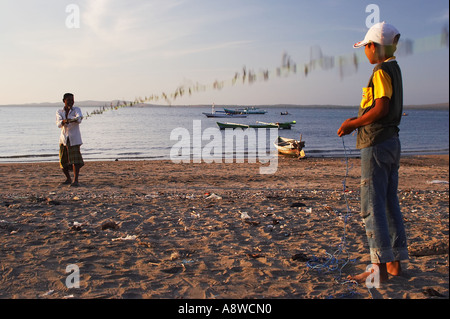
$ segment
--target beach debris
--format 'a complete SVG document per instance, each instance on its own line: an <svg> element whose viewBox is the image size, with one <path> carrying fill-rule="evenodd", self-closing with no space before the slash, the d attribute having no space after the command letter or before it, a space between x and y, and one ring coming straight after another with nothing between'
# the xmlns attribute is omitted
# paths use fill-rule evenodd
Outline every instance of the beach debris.
<svg viewBox="0 0 450 319"><path fill-rule="evenodd" d="M192 217L195 218L200 218L200 213L195 212L197 211L192 211L191 214Z"/></svg>
<svg viewBox="0 0 450 319"><path fill-rule="evenodd" d="M82 227L88 225L88 223L81 223L76 221L75 220L70 228L72 230L78 231L82 230Z"/></svg>
<svg viewBox="0 0 450 319"><path fill-rule="evenodd" d="M59 205L62 204L58 201L50 199L52 198L47 198L47 205L53 205L57 206L55 205Z"/></svg>
<svg viewBox="0 0 450 319"><path fill-rule="evenodd" d="M79 201L80 199L80 197L78 196L74 196L72 199L75 201Z"/></svg>
<svg viewBox="0 0 450 319"><path fill-rule="evenodd" d="M134 240L138 237L135 235L128 235L124 237L113 238L112 241L129 241Z"/></svg>
<svg viewBox="0 0 450 319"><path fill-rule="evenodd" d="M170 260L175 260L179 258L180 256L179 252L172 252L170 258Z"/></svg>
<svg viewBox="0 0 450 319"><path fill-rule="evenodd" d="M439 180L434 180L430 181L427 181L427 184L449 184L449 181Z"/></svg>
<svg viewBox="0 0 450 319"><path fill-rule="evenodd" d="M74 221L72 226L71 229L74 230L81 230L82 223L81 223Z"/></svg>
<svg viewBox="0 0 450 319"><path fill-rule="evenodd" d="M301 252L301 253L294 254L291 258L291 259L295 261L306 262L310 260L310 259L306 254Z"/></svg>
<svg viewBox="0 0 450 319"><path fill-rule="evenodd" d="M260 222L252 220L251 221L251 217L248 214L248 212L243 212L239 211L240 215L240 217L244 222L245 223L254 226L256 226L260 224Z"/></svg>
<svg viewBox="0 0 450 319"><path fill-rule="evenodd" d="M296 202L294 203L293 203L289 206L292 207L304 207L307 205L301 202Z"/></svg>
<svg viewBox="0 0 450 319"><path fill-rule="evenodd" d="M152 245L148 242L145 242L142 241L138 242L139 245L144 246L148 248L152 247L150 246Z"/></svg>
<svg viewBox="0 0 450 319"><path fill-rule="evenodd" d="M17 203L11 204L7 203L4 205L8 208L13 209L18 209L22 207L23 206L19 203Z"/></svg>
<svg viewBox="0 0 450 319"><path fill-rule="evenodd" d="M254 259L261 258L265 257L266 256L260 253L247 253L247 257L248 256Z"/></svg>
<svg viewBox="0 0 450 319"><path fill-rule="evenodd" d="M178 273L183 272L184 268L185 269L183 265L181 266L177 266L166 269L162 269L161 271L165 273L174 274Z"/></svg>
<svg viewBox="0 0 450 319"><path fill-rule="evenodd" d="M433 288L429 287L425 288L423 288L422 293L427 296L434 297L446 297L446 296L442 294Z"/></svg>
<svg viewBox="0 0 450 319"><path fill-rule="evenodd" d="M54 290L50 290L46 292L43 294L39 296L42 297L48 296L54 293L56 291Z"/></svg>
<svg viewBox="0 0 450 319"><path fill-rule="evenodd" d="M171 261L176 260L181 258L186 261L187 260L195 260L190 257L195 253L195 250L182 250L180 251L176 251L172 252L169 258Z"/></svg>
<svg viewBox="0 0 450 319"><path fill-rule="evenodd" d="M219 200L223 198L222 197L218 195L217 195L214 193L211 194L205 198L208 199L215 199Z"/></svg>
<svg viewBox="0 0 450 319"><path fill-rule="evenodd" d="M114 221L106 221L101 224L101 229L104 230L111 229L115 230L121 227Z"/></svg>
<svg viewBox="0 0 450 319"><path fill-rule="evenodd" d="M248 215L248 212L240 212L239 210L240 215L241 213L240 218L243 219L248 219L252 218Z"/></svg>

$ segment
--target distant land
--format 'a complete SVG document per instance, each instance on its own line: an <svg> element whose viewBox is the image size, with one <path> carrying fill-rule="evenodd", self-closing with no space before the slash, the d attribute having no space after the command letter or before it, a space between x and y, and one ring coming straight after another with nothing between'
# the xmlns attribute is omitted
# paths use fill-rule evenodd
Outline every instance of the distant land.
<svg viewBox="0 0 450 319"><path fill-rule="evenodd" d="M344 108L354 108L358 106L354 105L307 105L285 104L261 105L222 105L216 104L215 108L240 108L245 107L268 108ZM104 107L115 106L119 103L130 103L131 101L120 100L106 101L95 101L89 100L87 101L76 101L74 105L81 107ZM426 109L445 110L449 110L449 102L444 103L427 104L417 105L405 105L403 109ZM135 103L133 107L206 107L211 107L211 105L202 104L190 105L148 104L150 103ZM0 107L10 106L19 107L29 106L44 107L53 107L57 108L62 106L62 102L44 102L42 103L14 104L6 105L0 105Z"/></svg>

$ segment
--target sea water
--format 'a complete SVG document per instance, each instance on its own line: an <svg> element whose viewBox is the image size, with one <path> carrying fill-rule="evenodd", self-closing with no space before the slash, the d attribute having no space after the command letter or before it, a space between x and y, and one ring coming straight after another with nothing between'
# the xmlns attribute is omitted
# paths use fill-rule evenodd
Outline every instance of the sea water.
<svg viewBox="0 0 450 319"><path fill-rule="evenodd" d="M178 141L171 139L171 134L174 130L183 128L192 133L194 122L201 123L202 131L218 129L217 122L228 122L254 124L258 122L281 122L296 121L291 130L279 130L279 135L288 138L301 139L306 142L304 150L307 157L326 157L359 156L359 151L355 149L356 134L346 136L342 139L336 133L341 123L346 119L357 115L357 108L332 106L328 107L260 107L268 112L260 115L250 115L246 118L208 118L201 113L212 111L209 106L164 106L142 105L108 110L101 114L91 115L84 119L80 127L83 141L81 150L85 160L144 160L171 159L171 150ZM0 106L0 163L19 162L49 162L58 161L58 145L60 130L56 125L55 118L57 106ZM436 109L405 109L407 115L403 116L400 128L400 137L402 145L402 155L433 154L449 154L449 111ZM239 158L248 156L253 148L251 144L234 151L234 157ZM83 114L91 113L99 107L81 107ZM274 142L267 140L267 151L269 151ZM203 137L202 144L209 143L208 137ZM285 111L289 115L280 115Z"/></svg>

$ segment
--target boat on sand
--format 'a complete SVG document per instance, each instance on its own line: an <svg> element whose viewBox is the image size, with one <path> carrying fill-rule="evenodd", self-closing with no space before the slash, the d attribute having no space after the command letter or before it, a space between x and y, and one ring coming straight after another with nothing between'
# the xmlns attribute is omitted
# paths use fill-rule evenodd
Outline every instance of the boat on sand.
<svg viewBox="0 0 450 319"><path fill-rule="evenodd" d="M306 156L304 151L303 148L305 146L305 142L301 141L301 137L300 135L300 140L297 140L283 137L279 136L275 142L274 140L274 144L280 154L291 156L295 156L299 158L303 158Z"/></svg>

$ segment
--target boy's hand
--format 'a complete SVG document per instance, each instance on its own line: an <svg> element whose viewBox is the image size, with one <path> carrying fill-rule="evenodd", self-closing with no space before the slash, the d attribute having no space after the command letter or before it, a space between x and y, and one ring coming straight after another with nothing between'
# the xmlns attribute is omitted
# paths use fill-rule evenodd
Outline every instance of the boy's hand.
<svg viewBox="0 0 450 319"><path fill-rule="evenodd" d="M355 118L350 118L346 120L342 123L340 128L338 129L337 133L339 137L350 134L351 133L357 128L354 124L353 121L357 118L353 117Z"/></svg>

